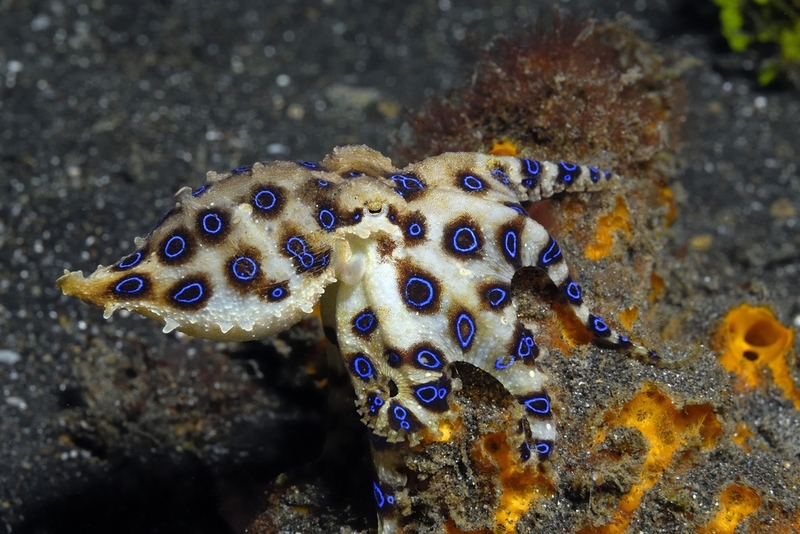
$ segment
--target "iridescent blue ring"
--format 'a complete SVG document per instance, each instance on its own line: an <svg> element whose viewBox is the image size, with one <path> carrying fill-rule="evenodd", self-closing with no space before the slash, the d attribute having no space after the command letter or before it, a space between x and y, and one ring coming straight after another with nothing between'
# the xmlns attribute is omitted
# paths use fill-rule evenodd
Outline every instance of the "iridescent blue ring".
<svg viewBox="0 0 800 534"><path fill-rule="evenodd" d="M248 281L252 279L256 276L258 269L257 263L252 259L246 256L239 256L232 261L231 270L236 278L243 281Z"/></svg>
<svg viewBox="0 0 800 534"><path fill-rule="evenodd" d="M417 353L415 358L418 363L422 366L429 369L436 369L441 368L442 364L437 355L431 351L426 349L422 349Z"/></svg>
<svg viewBox="0 0 800 534"><path fill-rule="evenodd" d="M168 240L164 247L163 251L166 256L171 259L175 258L179 256L185 251L186 247L186 243L185 239L181 236L175 235ZM179 249L172 253L170 251L177 242Z"/></svg>
<svg viewBox="0 0 800 534"><path fill-rule="evenodd" d="M132 267L139 263L142 257L142 251L138 251L121 260L118 264L118 269L127 269Z"/></svg>
<svg viewBox="0 0 800 534"><path fill-rule="evenodd" d="M331 232L335 224L335 217L332 211L325 209L321 209L318 215L318 220L323 228Z"/></svg>
<svg viewBox="0 0 800 534"><path fill-rule="evenodd" d="M145 286L145 282L143 278L136 276L132 276L124 279L117 283L114 288L115 292L129 295L133 295L143 290ZM132 282L136 286L132 288L128 288L124 286L131 285Z"/></svg>
<svg viewBox="0 0 800 534"><path fill-rule="evenodd" d="M475 176L471 175L465 175L462 179L462 183L464 187L472 191L478 191L483 189L483 182Z"/></svg>
<svg viewBox="0 0 800 534"><path fill-rule="evenodd" d="M202 284L198 282L193 282L183 287L173 296L174 300L184 304L191 304L197 302L204 296L205 290ZM190 292L193 291L197 291L196 295L183 296L185 292Z"/></svg>
<svg viewBox="0 0 800 534"><path fill-rule="evenodd" d="M221 218L217 214L213 213L208 213L203 217L202 222L203 229L208 233L214 235L219 233L223 228L223 223Z"/></svg>
<svg viewBox="0 0 800 534"><path fill-rule="evenodd" d="M373 373L373 368L370 362L364 356L360 356L355 358L353 362L353 368L358 375L363 379L367 379L371 377Z"/></svg>
<svg viewBox="0 0 800 534"><path fill-rule="evenodd" d="M274 208L277 203L277 197L274 192L268 189L262 189L254 195L253 202L256 207L262 210L268 211Z"/></svg>
<svg viewBox="0 0 800 534"><path fill-rule="evenodd" d="M473 229L468 227L461 227L455 230L453 235L452 242L453 248L457 251L461 253L468 253L473 252L478 249L478 240L476 235ZM458 243L458 239L462 232L467 232L471 240L471 244L466 247L460 247Z"/></svg>
<svg viewBox="0 0 800 534"><path fill-rule="evenodd" d="M434 286L427 280L417 276L410 276L405 286L405 298L407 303L419 308L423 308L431 304L434 298ZM421 301L414 301L409 295L409 287L415 283L420 283L426 286L428 291L428 297Z"/></svg>
<svg viewBox="0 0 800 534"><path fill-rule="evenodd" d="M512 229L506 232L504 239L504 246L505 250L511 258L516 258L517 254L517 235Z"/></svg>
<svg viewBox="0 0 800 534"><path fill-rule="evenodd" d="M475 332L475 324L472 318L466 313L462 313L456 318L455 329L457 338L462 349L466 349L472 342ZM466 336L462 336L462 326L466 323L467 332Z"/></svg>

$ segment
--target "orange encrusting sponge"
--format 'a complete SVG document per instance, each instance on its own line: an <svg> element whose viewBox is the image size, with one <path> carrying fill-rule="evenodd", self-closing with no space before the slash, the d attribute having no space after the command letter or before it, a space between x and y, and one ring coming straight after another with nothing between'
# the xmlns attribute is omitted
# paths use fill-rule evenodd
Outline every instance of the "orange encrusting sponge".
<svg viewBox="0 0 800 534"><path fill-rule="evenodd" d="M496 461L500 468L499 476L502 486L502 494L499 505L495 513L495 532L501 532L505 534L513 534L516 530L516 525L537 498L547 498L552 496L555 491L552 481L534 467L528 466L520 468L517 458L517 451L509 448L505 433L489 434L483 441L483 450Z"/></svg>
<svg viewBox="0 0 800 534"><path fill-rule="evenodd" d="M790 371L789 358L794 340L794 331L782 325L767 307L753 307L745 303L731 310L726 316L717 333L716 340L717 347L723 351L719 359L720 364L729 372L734 373L749 389L761 385L766 376L765 370L769 368L774 382L793 403L796 409L800 409L800 392L793 380Z"/></svg>
<svg viewBox="0 0 800 534"><path fill-rule="evenodd" d="M631 236L631 224L630 213L626 204L623 198L618 196L614 210L610 213L602 216L598 219L596 232L593 241L585 247L584 255L589 259L596 261L602 259L611 254L614 243L614 237L615 233L622 231L629 240Z"/></svg>
<svg viewBox="0 0 800 534"><path fill-rule="evenodd" d="M637 394L619 410L609 410L604 416L605 427L593 438L596 444L602 443L610 429L617 427L632 427L640 430L650 445L640 476L641 481L633 486L621 499L611 523L598 527L589 526L582 529L579 534L620 534L625 531L645 494L657 483L677 452L685 447L689 441L698 442L701 449L710 449L714 447L718 438L722 433L722 428L716 417L712 406L708 404L694 405L687 405L679 411L670 398L653 384L647 384L642 391Z"/></svg>
<svg viewBox="0 0 800 534"><path fill-rule="evenodd" d="M697 534L734 534L736 527L761 506L761 499L754 489L738 484L731 484L718 497L719 509L715 517L704 526L697 530Z"/></svg>

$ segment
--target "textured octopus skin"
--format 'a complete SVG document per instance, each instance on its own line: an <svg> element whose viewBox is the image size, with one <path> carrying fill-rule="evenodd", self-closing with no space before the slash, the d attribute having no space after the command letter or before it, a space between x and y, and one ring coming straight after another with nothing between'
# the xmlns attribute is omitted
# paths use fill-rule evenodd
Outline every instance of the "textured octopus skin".
<svg viewBox="0 0 800 534"><path fill-rule="evenodd" d="M193 336L219 340L252 340L275 334L295 324L320 302L329 351L338 354L355 390L357 412L376 439L384 443L405 442L411 446L440 436L440 426L457 418L449 399L461 382L449 373L452 362L467 362L493 375L520 404L520 432L508 432L522 463L542 461L550 455L556 435L545 376L536 362L540 351L529 328L518 319L510 285L515 272L528 265L540 268L553 282L582 323L602 344L644 355L653 355L613 330L586 306L580 286L572 279L557 242L523 208L520 202L535 202L563 191L593 191L607 188L617 175L590 167L476 153L446 153L397 170L387 158L364 146L336 147L321 163L297 162L258 163L223 174L208 172L206 184L193 191L185 187L176 194L177 204L144 239L136 238L136 252L84 278L82 271L66 272L56 283L64 293L105 308L105 318L122 307L162 322L164 333L177 330ZM373 446L378 479L373 488L384 533L401 529L390 513L399 495L407 495L402 474Z"/></svg>

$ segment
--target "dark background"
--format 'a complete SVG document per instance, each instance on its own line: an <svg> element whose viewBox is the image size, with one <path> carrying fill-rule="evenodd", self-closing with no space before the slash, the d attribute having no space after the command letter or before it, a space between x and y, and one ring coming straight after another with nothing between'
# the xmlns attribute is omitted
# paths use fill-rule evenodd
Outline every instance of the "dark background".
<svg viewBox="0 0 800 534"><path fill-rule="evenodd" d="M267 344L218 344L165 335L150 321L119 315L105 322L100 311L63 297L53 284L64 268L92 270L97 263L110 263L133 249L132 236L145 234L171 203L174 190L203 182L206 170L223 171L256 161L274 159L319 160L336 145L360 142L390 154L391 135L402 135L405 110L417 108L430 96L466 82L478 49L493 35L516 31L551 13L551 5L580 18L618 19L660 45L699 60L686 74L689 109L674 187L679 203L679 218L670 231L670 246L688 253L687 283L716 304L710 313L725 313L730 295L745 286L754 299L771 303L784 324L800 325L800 242L797 213L800 208L800 97L792 87L760 88L754 82L758 56L730 54L719 36L712 2L644 1L487 2L438 0L413 2L337 0L276 2L195 0L151 2L0 0L0 415L0 518L13 532L223 532L240 530L263 505L261 491L280 473L299 470L318 456L325 432L324 400L302 355L314 347L311 326ZM362 529L373 523L372 505L356 490L350 525ZM784 437L800 434L800 415L782 412ZM711 236L710 247L692 248L696 236ZM800 444L785 438L790 457L800 455ZM353 487L365 482L355 469Z"/></svg>

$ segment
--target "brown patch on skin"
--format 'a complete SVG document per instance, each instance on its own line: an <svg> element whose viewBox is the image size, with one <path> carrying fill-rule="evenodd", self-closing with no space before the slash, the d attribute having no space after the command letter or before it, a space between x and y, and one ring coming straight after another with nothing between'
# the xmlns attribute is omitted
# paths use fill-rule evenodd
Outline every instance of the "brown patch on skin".
<svg viewBox="0 0 800 534"><path fill-rule="evenodd" d="M365 308L355 315L351 321L351 332L357 337L367 340L378 327L379 323L378 319L374 312L371 308Z"/></svg>
<svg viewBox="0 0 800 534"><path fill-rule="evenodd" d="M491 189L484 179L476 174L471 172L462 172L457 173L454 185L466 193L472 195L482 196Z"/></svg>
<svg viewBox="0 0 800 534"><path fill-rule="evenodd" d="M239 203L250 204L253 208L253 216L266 219L272 219L280 215L286 202L286 192L284 188L280 186L266 183L260 183L253 186L248 196L240 199ZM272 193L271 195L263 191L268 191Z"/></svg>
<svg viewBox="0 0 800 534"><path fill-rule="evenodd" d="M522 262L521 258L524 245L522 234L523 233L525 220L522 218L515 218L497 228L495 235L496 245L507 262L516 270L522 268ZM514 245L516 254L512 256L506 247L507 233L512 232L516 235L516 239L509 238L509 246Z"/></svg>
<svg viewBox="0 0 800 534"><path fill-rule="evenodd" d="M479 224L468 215L462 215L445 225L443 230L442 247L447 253L459 259L467 258L474 259L482 259L484 255L484 247L485 241Z"/></svg>
<svg viewBox="0 0 800 534"><path fill-rule="evenodd" d="M285 257L291 260L298 274L321 274L329 264L330 249L319 250L314 249L308 237L298 230L296 226L287 224L282 226L282 231L277 241L279 252Z"/></svg>
<svg viewBox="0 0 800 534"><path fill-rule="evenodd" d="M422 213L418 212L412 212L407 214L400 219L399 223L404 235L406 246L412 246L426 242L427 228L427 224L426 219ZM419 226L418 233L416 230L415 224Z"/></svg>
<svg viewBox="0 0 800 534"><path fill-rule="evenodd" d="M282 281L280 282L268 283L265 288L261 296L270 302L278 302L287 298L292 294L288 286L289 282L287 281Z"/></svg>
<svg viewBox="0 0 800 534"><path fill-rule="evenodd" d="M384 257L388 257L392 255L397 245L392 239L387 238L383 237L379 237L376 241L377 241L377 249L379 254Z"/></svg>
<svg viewBox="0 0 800 534"><path fill-rule="evenodd" d="M111 267L115 271L124 272L141 264L147 257L150 253L150 244L148 244L121 259ZM139 255L137 260L137 254Z"/></svg>
<svg viewBox="0 0 800 534"><path fill-rule="evenodd" d="M213 293L213 288L211 284L204 275L196 274L185 277L172 285L167 291L163 298L164 304L166 306L192 311L202 309Z"/></svg>
<svg viewBox="0 0 800 534"><path fill-rule="evenodd" d="M465 353L469 351L473 345L477 336L479 335L477 322L474 315L464 308L451 308L447 313L449 329L448 334L459 348ZM466 342L465 347L462 343L462 340Z"/></svg>
<svg viewBox="0 0 800 534"><path fill-rule="evenodd" d="M218 244L224 241L230 233L232 229L231 217L227 211L217 208L208 208L198 212L196 216L196 233L203 242L210 244Z"/></svg>
<svg viewBox="0 0 800 534"><path fill-rule="evenodd" d="M196 249L195 240L192 233L189 229L182 227L171 233L161 240L156 248L156 254L160 262L166 265L175 266L184 264L190 261L194 255ZM167 252L173 253L180 249L177 245L178 241L170 241L175 237L182 238L184 246L184 250L174 257L170 257ZM166 249L169 243L169 251Z"/></svg>
<svg viewBox="0 0 800 534"><path fill-rule="evenodd" d="M511 285L502 281L489 281L480 284L477 288L480 297L481 309L487 311L500 311L512 303L511 292ZM491 291L496 288L506 293L503 297L499 291ZM493 306L492 302L498 303Z"/></svg>
<svg viewBox="0 0 800 534"><path fill-rule="evenodd" d="M397 263L398 283L398 291L407 309L424 314L433 314L439 312L441 296L441 283L437 277L407 261Z"/></svg>
<svg viewBox="0 0 800 534"><path fill-rule="evenodd" d="M225 275L230 286L243 295L254 294L262 296L268 284L263 271L261 254L258 250L252 247L244 247L238 251L225 262ZM254 274L251 271L251 264L241 258L248 258L254 262L256 266L256 270ZM234 267L240 276L238 278L234 272ZM250 279L241 279L251 275Z"/></svg>
<svg viewBox="0 0 800 534"><path fill-rule="evenodd" d="M317 203L318 209L317 208L316 220L320 228L328 232L334 231L339 225L341 218L332 204L327 202ZM326 211L331 213L323 213Z"/></svg>
<svg viewBox="0 0 800 534"><path fill-rule="evenodd" d="M108 286L107 292L109 301L118 300L142 300L152 295L153 285L151 279L147 274L134 272L129 272L110 283Z"/></svg>
<svg viewBox="0 0 800 534"><path fill-rule="evenodd" d="M400 353L403 363L424 370L434 370L441 371L448 363L441 350L429 343L424 342L415 344L403 353ZM421 355L418 360L417 355Z"/></svg>
<svg viewBox="0 0 800 534"><path fill-rule="evenodd" d="M395 191L399 192L403 198L408 202L419 199L428 192L428 187L423 180L416 175L410 172L398 172L385 175L387 179L393 182Z"/></svg>

